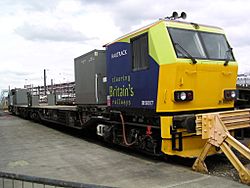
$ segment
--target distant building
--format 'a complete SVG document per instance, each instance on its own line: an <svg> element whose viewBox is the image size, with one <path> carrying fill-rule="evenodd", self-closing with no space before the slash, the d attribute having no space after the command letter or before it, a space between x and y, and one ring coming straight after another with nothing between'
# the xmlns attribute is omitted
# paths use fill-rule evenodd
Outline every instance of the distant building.
<svg viewBox="0 0 250 188"><path fill-rule="evenodd" d="M250 75L245 73L243 74L238 74L237 81L237 86L246 87L250 87Z"/></svg>

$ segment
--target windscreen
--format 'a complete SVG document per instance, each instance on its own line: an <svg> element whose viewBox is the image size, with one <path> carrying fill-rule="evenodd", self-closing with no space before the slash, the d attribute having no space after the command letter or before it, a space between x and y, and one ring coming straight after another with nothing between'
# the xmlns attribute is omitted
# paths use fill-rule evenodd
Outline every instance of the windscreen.
<svg viewBox="0 0 250 188"><path fill-rule="evenodd" d="M185 57L189 58L192 57L198 59L223 60L234 60L233 54L231 49L224 35L222 34L204 32L181 29L173 28L168 28L176 53L177 57L181 58L185 58Z"/></svg>

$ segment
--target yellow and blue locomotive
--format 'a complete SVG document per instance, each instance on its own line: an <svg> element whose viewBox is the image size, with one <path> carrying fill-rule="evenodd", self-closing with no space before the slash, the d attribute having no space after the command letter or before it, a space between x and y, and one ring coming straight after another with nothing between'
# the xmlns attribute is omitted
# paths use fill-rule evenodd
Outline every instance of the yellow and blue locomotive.
<svg viewBox="0 0 250 188"><path fill-rule="evenodd" d="M236 95L237 64L233 55L232 50L225 36L224 32L221 28L178 21L171 19L163 19L122 37L106 45L108 102L111 109L115 109L122 112L129 123L135 122L139 124L144 124L150 132L159 131L161 150L164 154L173 155L177 155L185 157L197 157L205 144L205 140L195 134L196 132L195 114L200 113L220 111L233 108ZM155 130L158 126L161 130Z"/></svg>
<svg viewBox="0 0 250 188"><path fill-rule="evenodd" d="M236 84L238 66L224 32L221 28L193 23L178 21L178 14L174 11L173 16L165 18L121 37L116 40L105 45L106 50L94 50L75 59L75 78L76 106L69 107L59 106L36 106L28 104L27 100L24 96L25 90L13 90L9 97L15 99L13 105L10 101L9 109L14 113L37 121L42 120L76 128L92 130L105 141L137 149L155 155L174 155L184 157L198 157L192 169L199 171L207 171L204 161L207 155L224 152L240 174L241 180L245 183L250 184L250 172L240 162L227 145L231 145L250 160L250 150L238 142L230 133L237 129L250 128L250 110L234 110L234 102L237 97ZM17 94L26 100L18 100ZM185 12L179 17L186 18Z"/></svg>

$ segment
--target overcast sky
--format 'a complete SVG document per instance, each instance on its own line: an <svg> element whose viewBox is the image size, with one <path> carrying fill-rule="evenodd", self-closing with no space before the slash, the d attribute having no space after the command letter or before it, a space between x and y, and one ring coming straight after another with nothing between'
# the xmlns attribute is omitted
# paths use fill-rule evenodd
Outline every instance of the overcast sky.
<svg viewBox="0 0 250 188"><path fill-rule="evenodd" d="M48 81L53 78L55 83L74 81L74 66L73 59L93 49L101 49L103 45L130 31L159 19L159 18L171 15L173 11L181 12L184 11L187 13L187 21L218 26L223 28L232 47L236 58L239 64L239 72L250 72L250 65L248 61L248 56L250 59L250 37L249 33L250 29L250 0L218 0L214 1L208 0L176 0L172 1L168 0L159 0L155 1L149 0L64 0L0 0L0 39L1 43L0 48L0 89L11 87L23 87L24 84L42 85L43 69L47 69Z"/></svg>

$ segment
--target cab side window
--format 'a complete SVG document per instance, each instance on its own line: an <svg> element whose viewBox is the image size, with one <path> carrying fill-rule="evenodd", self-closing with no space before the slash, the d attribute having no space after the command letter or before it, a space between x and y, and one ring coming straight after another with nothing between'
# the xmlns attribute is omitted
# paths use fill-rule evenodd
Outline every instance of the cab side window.
<svg viewBox="0 0 250 188"><path fill-rule="evenodd" d="M131 39L132 51L132 70L135 71L144 70L149 68L149 55L148 44L148 33L144 33L144 34L137 36Z"/></svg>

